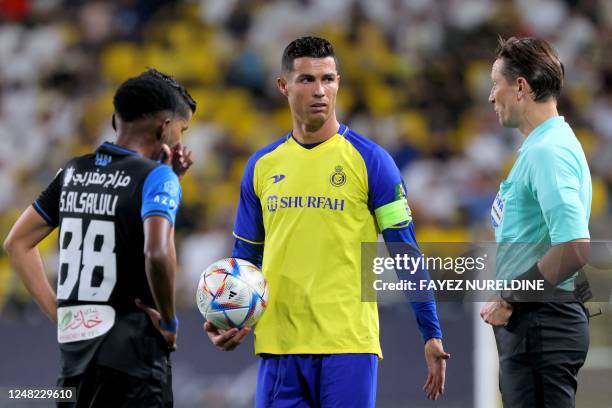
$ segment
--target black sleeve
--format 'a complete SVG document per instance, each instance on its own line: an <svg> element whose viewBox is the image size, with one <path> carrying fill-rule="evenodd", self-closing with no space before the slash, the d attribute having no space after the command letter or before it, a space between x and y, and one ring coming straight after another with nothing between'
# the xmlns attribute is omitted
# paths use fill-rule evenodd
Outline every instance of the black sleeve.
<svg viewBox="0 0 612 408"><path fill-rule="evenodd" d="M48 186L40 195L36 201L32 204L34 209L53 227L57 227L59 223L59 212L61 187L64 171L60 169L53 180Z"/></svg>

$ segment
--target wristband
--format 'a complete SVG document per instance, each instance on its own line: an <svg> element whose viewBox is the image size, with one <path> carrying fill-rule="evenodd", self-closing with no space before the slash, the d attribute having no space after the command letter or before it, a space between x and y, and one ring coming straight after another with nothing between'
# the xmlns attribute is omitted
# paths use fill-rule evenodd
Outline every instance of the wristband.
<svg viewBox="0 0 612 408"><path fill-rule="evenodd" d="M159 326L164 330L172 333L176 333L178 329L179 324L179 320L175 317L174 317L169 321L165 321L162 319L160 319Z"/></svg>
<svg viewBox="0 0 612 408"><path fill-rule="evenodd" d="M555 289L555 286L550 283L542 274L538 266L537 261L532 267L521 275L516 278L517 280L530 281L539 281L539 280L543 281L543 288L544 292L549 292Z"/></svg>
<svg viewBox="0 0 612 408"><path fill-rule="evenodd" d="M525 292L506 290L501 292L501 298L516 308L520 307L520 302L541 300L541 295L549 295L553 293L555 288L542 274L538 267L537 261L532 267L522 274L515 278L515 280L526 281L543 281L543 290L539 296L531 292Z"/></svg>

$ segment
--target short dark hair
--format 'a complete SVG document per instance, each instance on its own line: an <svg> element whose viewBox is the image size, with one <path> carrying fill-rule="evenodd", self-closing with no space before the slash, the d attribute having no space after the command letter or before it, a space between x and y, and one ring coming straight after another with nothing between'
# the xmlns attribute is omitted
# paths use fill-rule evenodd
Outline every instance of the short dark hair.
<svg viewBox="0 0 612 408"><path fill-rule="evenodd" d="M546 41L532 37L522 38L511 37L505 40L500 36L498 40L498 47L496 51L496 58L504 61L502 73L506 79L513 81L519 77L524 77L530 85L535 102L543 101L551 97L558 99L563 85L564 68L554 48Z"/></svg>
<svg viewBox="0 0 612 408"><path fill-rule="evenodd" d="M283 53L281 66L283 74L294 70L294 60L303 57L320 58L333 57L336 64L336 68L338 71L338 62L332 45L328 40L318 37L306 36L297 39L288 44Z"/></svg>
<svg viewBox="0 0 612 408"><path fill-rule="evenodd" d="M116 114L124 121L130 122L145 116L164 111L169 111L184 118L188 117L190 111L195 113L196 103L186 89L170 76L154 69L150 69L138 76L130 78L120 85L115 94L113 102Z"/></svg>

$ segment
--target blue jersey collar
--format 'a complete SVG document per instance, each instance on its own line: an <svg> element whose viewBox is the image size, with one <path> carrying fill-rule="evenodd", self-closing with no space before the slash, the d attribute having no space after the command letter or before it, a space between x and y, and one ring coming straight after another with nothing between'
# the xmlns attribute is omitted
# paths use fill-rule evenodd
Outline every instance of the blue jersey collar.
<svg viewBox="0 0 612 408"><path fill-rule="evenodd" d="M106 153L122 156L140 156L140 153L135 151L115 144L110 142L104 142L97 150L97 152Z"/></svg>
<svg viewBox="0 0 612 408"><path fill-rule="evenodd" d="M303 147L307 149L311 149L325 142L325 141L316 143L306 144L299 142L293 135L293 130L286 135L286 139L292 138L296 143ZM339 134L344 137L349 129L348 126L345 125L341 123L337 132L335 133Z"/></svg>

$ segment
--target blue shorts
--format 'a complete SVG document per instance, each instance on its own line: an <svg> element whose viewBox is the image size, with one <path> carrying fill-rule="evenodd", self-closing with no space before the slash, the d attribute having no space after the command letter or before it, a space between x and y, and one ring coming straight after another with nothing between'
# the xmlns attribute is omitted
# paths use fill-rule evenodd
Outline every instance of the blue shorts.
<svg viewBox="0 0 612 408"><path fill-rule="evenodd" d="M256 396L256 408L310 408L314 407L329 408L374 408L376 396L378 357L373 354L289 355L277 355L263 354L259 356L258 378Z"/></svg>

